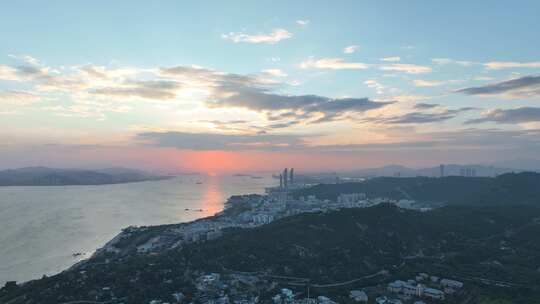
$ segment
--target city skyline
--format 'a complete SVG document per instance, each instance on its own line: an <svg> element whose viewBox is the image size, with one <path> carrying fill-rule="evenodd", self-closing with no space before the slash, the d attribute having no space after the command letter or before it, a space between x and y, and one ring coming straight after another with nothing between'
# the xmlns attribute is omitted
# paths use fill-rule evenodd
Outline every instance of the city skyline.
<svg viewBox="0 0 540 304"><path fill-rule="evenodd" d="M537 37L539 3L523 0L511 8L487 1L440 3L417 1L402 3L366 1L346 1L330 4L276 1L258 2L239 1L234 7L223 2L179 3L174 1L142 2L25 1L5 4L0 14L0 122L0 169L30 166L79 167L127 166L142 169L216 173L249 170L270 170L291 165L303 171L363 168L396 163L416 167L453 163L485 163L520 158L537 158L540 152L540 44Z"/></svg>

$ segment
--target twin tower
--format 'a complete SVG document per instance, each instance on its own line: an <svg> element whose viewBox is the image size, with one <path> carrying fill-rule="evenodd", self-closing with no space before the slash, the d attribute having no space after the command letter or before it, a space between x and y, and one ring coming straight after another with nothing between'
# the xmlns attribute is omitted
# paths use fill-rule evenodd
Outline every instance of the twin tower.
<svg viewBox="0 0 540 304"><path fill-rule="evenodd" d="M289 172L287 168L286 167L281 175L280 173L280 189L287 189L294 184L294 168L291 168Z"/></svg>

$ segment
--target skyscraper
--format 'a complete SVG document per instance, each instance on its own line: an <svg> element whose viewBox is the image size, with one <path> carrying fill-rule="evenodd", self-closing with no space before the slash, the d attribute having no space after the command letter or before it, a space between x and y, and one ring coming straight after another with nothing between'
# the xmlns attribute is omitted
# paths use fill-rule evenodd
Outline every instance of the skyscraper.
<svg viewBox="0 0 540 304"><path fill-rule="evenodd" d="M283 176L284 188L287 189L288 187L288 170L286 167L283 172Z"/></svg>
<svg viewBox="0 0 540 304"><path fill-rule="evenodd" d="M289 179L290 185L293 185L294 181L294 168L291 168L290 171L290 177Z"/></svg>
<svg viewBox="0 0 540 304"><path fill-rule="evenodd" d="M444 171L445 167L444 164L441 164L440 167L440 177L444 177L445 176L445 172Z"/></svg>

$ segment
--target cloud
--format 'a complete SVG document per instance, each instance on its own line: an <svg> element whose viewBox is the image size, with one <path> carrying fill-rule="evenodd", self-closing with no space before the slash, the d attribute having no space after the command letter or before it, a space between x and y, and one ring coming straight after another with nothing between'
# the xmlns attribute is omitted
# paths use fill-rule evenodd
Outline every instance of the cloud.
<svg viewBox="0 0 540 304"><path fill-rule="evenodd" d="M343 49L343 53L346 54L350 54L354 53L358 50L360 46L358 45L352 45L348 46Z"/></svg>
<svg viewBox="0 0 540 304"><path fill-rule="evenodd" d="M474 77L473 80L478 81L485 81L494 80L494 78L493 77L483 76L476 76L478 77Z"/></svg>
<svg viewBox="0 0 540 304"><path fill-rule="evenodd" d="M440 65L444 65L453 64L464 66L470 66L474 64L475 63L470 61L456 60L448 58L432 58L431 61L436 64Z"/></svg>
<svg viewBox="0 0 540 304"><path fill-rule="evenodd" d="M34 65L24 65L12 67L13 66L0 65L0 80L23 81L46 81L51 80L53 76L50 75L48 67L46 68Z"/></svg>
<svg viewBox="0 0 540 304"><path fill-rule="evenodd" d="M441 106L439 104L421 103L417 103L414 107L415 109L419 109L423 110L427 109L431 109L436 108Z"/></svg>
<svg viewBox="0 0 540 304"><path fill-rule="evenodd" d="M410 74L419 74L428 73L432 71L433 70L429 67L411 64L392 64L390 65L384 65L380 67L381 70L390 71L404 72Z"/></svg>
<svg viewBox="0 0 540 304"><path fill-rule="evenodd" d="M446 109L442 111L429 113L423 112L412 112L401 115L392 116L388 117L371 117L366 119L366 121L371 122L387 124L421 124L430 123L441 122L452 119L458 116L458 114L475 109L476 108L465 107L467 108L463 108L451 110ZM434 108L430 105L427 109ZM426 107L422 108L426 109Z"/></svg>
<svg viewBox="0 0 540 304"><path fill-rule="evenodd" d="M303 62L299 65L303 69L308 69L312 68L319 69L342 70L353 69L367 69L368 65L363 63L357 62L347 62L343 60L345 59L339 58L327 58L315 59L311 58Z"/></svg>
<svg viewBox="0 0 540 304"><path fill-rule="evenodd" d="M251 121L239 119L234 120L201 120L197 122L199 122L211 124L213 128L222 132L226 131L227 132L239 133L246 134L251 134L255 133L259 134L264 133L270 128L266 127L255 125Z"/></svg>
<svg viewBox="0 0 540 304"><path fill-rule="evenodd" d="M490 70L506 69L511 68L540 68L540 62L510 62L492 61L494 62L489 62L484 64L485 67Z"/></svg>
<svg viewBox="0 0 540 304"><path fill-rule="evenodd" d="M377 94L383 94L385 89L385 86L375 80L367 80L363 82L370 88L375 89Z"/></svg>
<svg viewBox="0 0 540 304"><path fill-rule="evenodd" d="M137 97L147 99L159 99L163 100L168 99L174 99L176 96L176 92L182 87L180 83L175 81L161 80L131 80L133 81L128 81L117 87L108 87L95 89L89 92L90 94L124 98Z"/></svg>
<svg viewBox="0 0 540 304"><path fill-rule="evenodd" d="M310 20L297 20L296 22L299 26L304 27L306 27L310 22Z"/></svg>
<svg viewBox="0 0 540 304"><path fill-rule="evenodd" d="M0 65L0 80L9 80L18 81L19 79L19 77L17 75L17 71L15 68L8 66L4 65Z"/></svg>
<svg viewBox="0 0 540 304"><path fill-rule="evenodd" d="M32 65L41 65L40 61L37 59L29 55L16 55L10 54L9 57L19 60L21 60L26 63Z"/></svg>
<svg viewBox="0 0 540 304"><path fill-rule="evenodd" d="M279 69L266 69L262 72L265 73L275 77L286 77L287 75L286 73Z"/></svg>
<svg viewBox="0 0 540 304"><path fill-rule="evenodd" d="M501 95L514 98L524 98L538 96L540 95L540 76L527 76L523 77L482 86L465 88L457 90L456 92L468 95L490 96L493 95Z"/></svg>
<svg viewBox="0 0 540 304"><path fill-rule="evenodd" d="M419 133L411 132L412 136L404 139L402 134L398 133L398 138L392 138L393 142L358 144L317 146L318 150L359 152L368 150L377 151L420 151L433 153L436 151L445 151L456 150L461 156L466 151L467 154L477 150L484 154L488 151L491 156L497 152L507 156L510 151L526 151L526 153L540 153L540 130L511 130L466 128L449 131L440 131ZM422 154L424 157L429 154ZM390 132L389 136L393 137Z"/></svg>
<svg viewBox="0 0 540 304"><path fill-rule="evenodd" d="M194 83L203 82L206 87L211 88L205 103L209 108L242 108L265 114L267 118L278 117L288 120L279 123L289 123L293 120L300 120L304 124L325 122L334 120L348 113L354 113L359 114L374 109L381 108L393 101L381 102L376 102L366 98L333 98L315 95L289 95L276 93L276 85L282 84L269 81L256 75L243 75L222 73L206 69L179 66L160 70L163 75L173 76L182 79L186 77L191 78Z"/></svg>
<svg viewBox="0 0 540 304"><path fill-rule="evenodd" d="M488 122L493 122L501 124L511 124L533 122L540 122L540 108L536 107L519 107L521 108L509 109L496 109L490 110L482 114L482 118L473 119L466 122L468 124L472 124Z"/></svg>
<svg viewBox="0 0 540 304"><path fill-rule="evenodd" d="M53 72L47 67L26 65L7 69L9 76L28 79L40 93L65 94L71 103L59 105L47 105L47 110L59 115L103 118L106 112L121 112L133 109L127 102L135 100L170 101L179 102L196 100L202 104L207 112L217 109L240 108L259 113L262 119L257 126L261 131L300 124L306 125L345 119L350 115L362 115L367 111L380 108L394 102L390 100L382 102L374 101L367 98L335 98L309 94L289 95L278 91L289 84L279 79L287 75L279 69L268 69L258 74L233 74L195 66L179 66L148 69L124 68L110 68L92 65L68 67L60 72ZM325 67L334 63L333 68L361 68L364 64L322 60L315 64ZM278 116L280 120L269 120Z"/></svg>
<svg viewBox="0 0 540 304"><path fill-rule="evenodd" d="M299 136L293 135L282 135L268 134L246 135L207 133L190 133L169 131L171 132L149 132L137 134L136 140L144 144L162 147L170 147L185 150L239 150L276 149L293 148L303 146L304 142Z"/></svg>
<svg viewBox="0 0 540 304"><path fill-rule="evenodd" d="M414 80L414 85L418 87L432 87L439 86L445 83L444 81L439 81L431 80L433 81L428 80L424 80L416 79L418 80Z"/></svg>
<svg viewBox="0 0 540 304"><path fill-rule="evenodd" d="M261 43L274 44L279 42L283 40L289 39L293 37L293 34L285 29L280 28L272 29L272 32L267 34L247 34L243 32L231 32L227 34L222 34L222 38L237 43L243 42L248 43Z"/></svg>
<svg viewBox="0 0 540 304"><path fill-rule="evenodd" d="M418 101L430 99L432 97L425 95L398 95L390 97L397 102L406 102L404 103L412 102L416 102Z"/></svg>
<svg viewBox="0 0 540 304"><path fill-rule="evenodd" d="M9 90L6 91L0 91L0 106L7 104L10 105L28 105L37 102L42 98L40 96L33 93L23 91Z"/></svg>
<svg viewBox="0 0 540 304"><path fill-rule="evenodd" d="M301 119L304 124L332 121L337 119L348 113L361 113L382 107L393 102L376 102L366 98L332 98L315 95L285 95L273 93L267 89L253 86L247 86L231 84L222 84L222 86L216 89L215 96L206 104L210 107L220 107L243 108L259 112L284 112L296 120Z"/></svg>
<svg viewBox="0 0 540 304"><path fill-rule="evenodd" d="M385 57L380 59L381 61L390 62L398 62L402 59L398 56L395 56L391 57Z"/></svg>
<svg viewBox="0 0 540 304"><path fill-rule="evenodd" d="M528 153L540 153L540 130L512 130L468 128L449 131L417 132L408 127L401 131L395 132L389 128L385 134L391 141L381 142L342 144L316 144L310 141L311 137L315 138L320 135L311 136L288 134L264 134L250 135L207 133L190 133L170 131L162 132L148 132L136 134L135 140L141 144L156 147L176 148L183 150L194 150L259 151L279 151L324 152L339 152L362 153L369 151L383 152L388 151L399 153L393 156L407 157L407 151L427 153L423 157L442 151L456 151L462 156L464 152L471 153L476 150L480 153L490 152L490 156L497 152L506 155L511 152L524 151ZM370 156L375 157L380 154Z"/></svg>

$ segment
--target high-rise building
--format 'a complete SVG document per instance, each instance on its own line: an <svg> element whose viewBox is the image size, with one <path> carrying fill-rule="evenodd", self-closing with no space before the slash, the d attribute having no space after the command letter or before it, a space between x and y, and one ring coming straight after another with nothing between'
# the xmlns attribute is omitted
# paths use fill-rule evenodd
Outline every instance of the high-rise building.
<svg viewBox="0 0 540 304"><path fill-rule="evenodd" d="M280 183L280 189L283 189L283 175L281 174L279 175Z"/></svg>
<svg viewBox="0 0 540 304"><path fill-rule="evenodd" d="M444 177L445 176L445 172L444 171L445 167L444 164L441 164L440 167L440 177Z"/></svg>
<svg viewBox="0 0 540 304"><path fill-rule="evenodd" d="M288 187L288 170L286 167L283 172L283 176L284 188L287 189Z"/></svg>
<svg viewBox="0 0 540 304"><path fill-rule="evenodd" d="M289 181L291 186L293 185L294 181L294 168L291 168L290 171L290 176Z"/></svg>

